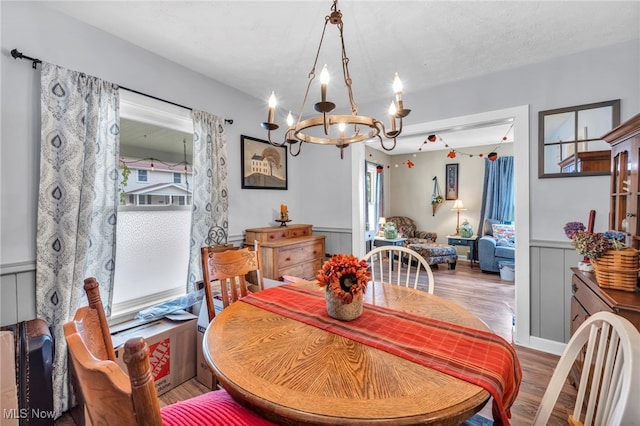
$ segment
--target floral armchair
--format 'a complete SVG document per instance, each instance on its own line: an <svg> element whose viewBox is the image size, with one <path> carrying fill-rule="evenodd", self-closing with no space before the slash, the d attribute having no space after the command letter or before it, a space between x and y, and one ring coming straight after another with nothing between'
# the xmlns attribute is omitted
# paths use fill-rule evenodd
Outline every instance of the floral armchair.
<svg viewBox="0 0 640 426"><path fill-rule="evenodd" d="M437 232L418 231L414 222L411 218L402 216L394 216L392 217L387 217L385 222L393 222L400 235L407 238L405 245L406 246L410 244L435 244L437 237Z"/></svg>

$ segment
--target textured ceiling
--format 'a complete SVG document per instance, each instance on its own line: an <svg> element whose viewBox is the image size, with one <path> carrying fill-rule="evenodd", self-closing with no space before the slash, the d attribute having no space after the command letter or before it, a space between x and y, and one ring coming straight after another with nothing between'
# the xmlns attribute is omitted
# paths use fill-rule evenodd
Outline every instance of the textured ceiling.
<svg viewBox="0 0 640 426"><path fill-rule="evenodd" d="M343 14L344 34L355 99L359 105L374 101L390 99L393 74L397 71L404 83L405 99L409 102L412 93L434 86L534 63L585 50L640 38L640 2L579 1L375 1L343 0L337 5ZM278 95L280 105L295 112L299 110L326 16L330 13L331 1L299 0L295 1L188 1L123 2L97 1L45 2L48 6L264 101L272 90ZM332 73L332 82L341 79L336 26L329 25L316 72L327 62ZM338 105L347 105L347 99L333 98ZM504 127L496 131L500 138L504 135Z"/></svg>

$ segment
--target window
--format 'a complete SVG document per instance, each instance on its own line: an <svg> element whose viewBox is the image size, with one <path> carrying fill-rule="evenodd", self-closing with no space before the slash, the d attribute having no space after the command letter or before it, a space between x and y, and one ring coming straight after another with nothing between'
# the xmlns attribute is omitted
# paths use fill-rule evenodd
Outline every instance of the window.
<svg viewBox="0 0 640 426"><path fill-rule="evenodd" d="M189 256L189 244L191 221L191 191L184 176L191 173L193 138L192 132L193 126L190 111L121 89L121 134L120 149L121 161L120 204L118 212L117 231L116 263L111 324L131 318L140 310L184 294L186 287ZM137 178L123 180L125 168ZM180 184L176 185L176 174L180 180Z"/></svg>
<svg viewBox="0 0 640 426"><path fill-rule="evenodd" d="M175 173L174 171L173 176L173 182L176 183L181 183L181 177L182 177L180 173Z"/></svg>
<svg viewBox="0 0 640 426"><path fill-rule="evenodd" d="M382 179L382 167L376 164L370 162L366 162L365 190L366 212L366 230L376 233L379 227L378 223L380 218L383 214L382 209L383 202Z"/></svg>
<svg viewBox="0 0 640 426"><path fill-rule="evenodd" d="M609 101L544 111L539 111L539 177L565 177L585 175L606 175L610 173L610 161L611 153L609 144L600 138L620 123L620 100Z"/></svg>

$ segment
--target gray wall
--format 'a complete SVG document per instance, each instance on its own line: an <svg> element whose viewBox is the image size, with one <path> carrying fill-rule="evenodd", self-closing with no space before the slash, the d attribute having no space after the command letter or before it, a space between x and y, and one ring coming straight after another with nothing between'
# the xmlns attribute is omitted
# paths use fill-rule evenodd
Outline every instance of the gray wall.
<svg viewBox="0 0 640 426"><path fill-rule="evenodd" d="M299 223L311 223L332 233L348 233L351 229L351 153L347 150L344 160L340 160L336 150L320 146L306 146L299 157L289 159L289 191L240 190L240 134L265 137L258 124L264 119L264 100L253 98L109 35L50 10L40 3L2 1L1 6L2 138L1 148L0 265L3 281L15 283L10 300L0 291L2 309L25 298L14 295L34 284L3 277L18 270L32 270L35 259L35 244L39 157L39 73L32 70L28 62L14 60L8 55L12 47L52 63L103 78L126 87L235 120L227 129L230 189L230 236L238 240L246 227L271 225L281 203L289 205L292 219ZM567 221L586 220L590 209L597 209L596 229L606 229L608 177L537 179L537 112L542 110L620 98L623 120L640 111L640 43L636 41L584 52L538 64L445 85L419 93L406 92L405 101L414 111L406 124L443 119L530 104L529 203L531 239L567 243L561 228ZM387 102L360 106L361 114L384 115ZM546 316L544 304L531 299L532 315ZM565 327L564 318L553 317L554 327ZM562 284L556 284L558 294L566 293ZM544 310L536 314L532 307L542 305ZM433 187L428 180L425 191L430 194ZM539 284L531 281L532 295Z"/></svg>
<svg viewBox="0 0 640 426"><path fill-rule="evenodd" d="M265 100L251 97L84 24L49 9L39 2L0 2L2 14L1 42L2 96L2 195L1 265L34 260L39 158L39 71L32 70L30 62L11 58L9 51L15 47L26 55L102 78L128 88L234 120L234 124L225 127L228 146L230 197L230 235L240 234L248 227L273 225L281 204L288 204L294 222L350 229L350 208L343 214L335 214L325 200L330 197L342 205L350 206L351 195L345 182L351 182L348 157L341 161L336 150L327 150L322 147L306 146L301 155L289 161L289 191L241 190L240 163L240 134L262 138L266 137L259 124L264 118ZM313 197L304 196L316 192Z"/></svg>

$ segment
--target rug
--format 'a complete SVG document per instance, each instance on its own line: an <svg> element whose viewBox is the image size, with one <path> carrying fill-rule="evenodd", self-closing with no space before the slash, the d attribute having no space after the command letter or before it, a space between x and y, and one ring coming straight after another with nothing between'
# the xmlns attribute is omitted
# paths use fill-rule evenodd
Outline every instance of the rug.
<svg viewBox="0 0 640 426"><path fill-rule="evenodd" d="M478 414L475 414L474 416L464 422L461 426L493 426L494 422L491 420Z"/></svg>

